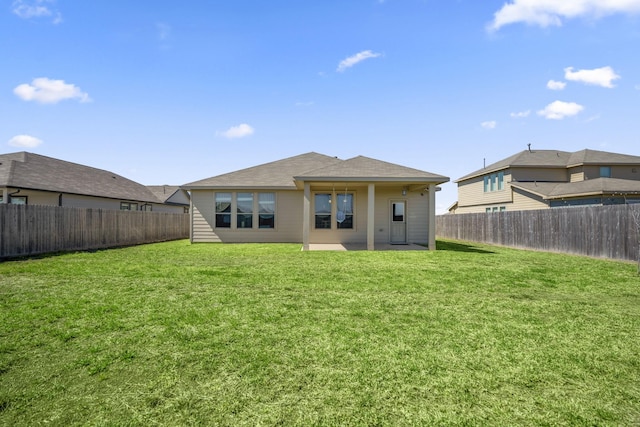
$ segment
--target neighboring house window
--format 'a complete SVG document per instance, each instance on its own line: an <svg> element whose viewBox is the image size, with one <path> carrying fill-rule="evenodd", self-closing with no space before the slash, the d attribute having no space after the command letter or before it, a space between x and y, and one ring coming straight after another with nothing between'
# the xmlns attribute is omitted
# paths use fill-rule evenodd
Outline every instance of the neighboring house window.
<svg viewBox="0 0 640 427"><path fill-rule="evenodd" d="M346 193L348 194L337 194L336 206L337 212L336 211L337 229L353 229L353 194Z"/></svg>
<svg viewBox="0 0 640 427"><path fill-rule="evenodd" d="M22 205L26 205L27 203L27 196L9 196L9 201L11 204Z"/></svg>
<svg viewBox="0 0 640 427"><path fill-rule="evenodd" d="M138 205L137 203L127 202L121 202L120 205L120 210L136 211L138 209Z"/></svg>
<svg viewBox="0 0 640 427"><path fill-rule="evenodd" d="M144 203L140 208L141 211L152 211L152 205L147 203Z"/></svg>
<svg viewBox="0 0 640 427"><path fill-rule="evenodd" d="M499 191L504 189L504 172L496 173L484 176L484 192L490 192Z"/></svg>
<svg viewBox="0 0 640 427"><path fill-rule="evenodd" d="M505 211L506 211L506 207L505 206L501 206L499 209L500 212Z"/></svg>
<svg viewBox="0 0 640 427"><path fill-rule="evenodd" d="M315 211L315 229L331 229L331 201L332 195L328 193L319 193L315 195L314 201Z"/></svg>
<svg viewBox="0 0 640 427"><path fill-rule="evenodd" d="M258 227L261 228L271 229L275 228L275 193L258 193L258 208L259 220Z"/></svg>
<svg viewBox="0 0 640 427"><path fill-rule="evenodd" d="M600 169L600 177L609 178L611 177L611 167L609 166L601 166Z"/></svg>
<svg viewBox="0 0 640 427"><path fill-rule="evenodd" d="M237 193L237 228L253 228L253 193Z"/></svg>
<svg viewBox="0 0 640 427"><path fill-rule="evenodd" d="M485 208L485 212L488 213L492 212L491 211L491 209L492 208L489 207Z"/></svg>
<svg viewBox="0 0 640 427"><path fill-rule="evenodd" d="M231 203L232 197L231 193L215 193L215 200L216 222L215 226L218 228L231 228Z"/></svg>
<svg viewBox="0 0 640 427"><path fill-rule="evenodd" d="M182 208L184 209L184 213L187 214L189 213L189 207L184 206L186 207Z"/></svg>

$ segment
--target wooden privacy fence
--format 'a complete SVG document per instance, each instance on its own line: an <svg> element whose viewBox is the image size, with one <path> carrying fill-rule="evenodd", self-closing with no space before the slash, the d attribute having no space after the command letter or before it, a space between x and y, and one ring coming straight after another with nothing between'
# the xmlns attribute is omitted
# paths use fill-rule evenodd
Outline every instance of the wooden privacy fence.
<svg viewBox="0 0 640 427"><path fill-rule="evenodd" d="M140 244L188 238L189 234L189 214L162 213L135 211L126 211L48 206L0 204L0 259L10 257L33 255L61 251L87 250Z"/></svg>
<svg viewBox="0 0 640 427"><path fill-rule="evenodd" d="M441 238L480 242L520 248L567 253L622 260L637 260L639 247L639 237L640 205L614 205L612 206L598 206L563 208L529 211L509 211L489 213L457 214L440 215L436 217L437 236Z"/></svg>

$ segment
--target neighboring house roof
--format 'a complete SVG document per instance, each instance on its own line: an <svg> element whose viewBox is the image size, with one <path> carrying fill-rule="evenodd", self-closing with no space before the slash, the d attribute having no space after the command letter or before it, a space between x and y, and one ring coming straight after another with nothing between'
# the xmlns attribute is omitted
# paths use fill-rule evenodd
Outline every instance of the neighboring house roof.
<svg viewBox="0 0 640 427"><path fill-rule="evenodd" d="M273 188L296 189L296 181L314 180L335 181L353 181L357 180L378 181L432 182L439 183L447 182L450 178L362 156L346 160L320 154L312 152L245 169L186 184L181 187L186 189L237 188Z"/></svg>
<svg viewBox="0 0 640 427"><path fill-rule="evenodd" d="M456 183L462 181L509 168L524 167L547 168L566 168L584 165L596 164L607 165L625 165L640 164L640 156L636 156L586 149L572 153L556 150L525 150L514 155L475 171L460 178L455 181Z"/></svg>
<svg viewBox="0 0 640 427"><path fill-rule="evenodd" d="M19 152L0 155L0 187L18 188L65 193L134 201L161 203L148 188L143 185L111 172L27 152Z"/></svg>
<svg viewBox="0 0 640 427"><path fill-rule="evenodd" d="M188 205L188 195L185 195L185 202L176 202L180 195L179 193L184 191L179 186L163 185L159 185L155 186L146 186L154 195L158 199L163 203L168 204L184 205Z"/></svg>
<svg viewBox="0 0 640 427"><path fill-rule="evenodd" d="M596 178L596 179L574 182L555 183L551 182L512 182L511 186L537 195L547 200L574 197L582 197L596 195L613 195L617 193L624 194L636 193L640 195L640 181L611 178Z"/></svg>

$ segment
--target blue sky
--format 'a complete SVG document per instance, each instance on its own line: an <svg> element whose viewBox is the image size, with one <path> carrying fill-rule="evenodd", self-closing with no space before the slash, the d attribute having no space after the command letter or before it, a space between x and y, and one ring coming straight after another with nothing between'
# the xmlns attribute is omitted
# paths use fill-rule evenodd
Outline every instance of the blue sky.
<svg viewBox="0 0 640 427"><path fill-rule="evenodd" d="M465 0L235 1L0 0L0 136L1 152L28 151L112 171L144 184L181 184L311 151L346 159L360 154L456 178L527 148L575 151L586 148L640 155L640 0ZM457 199L456 185L450 182L436 195L439 214Z"/></svg>

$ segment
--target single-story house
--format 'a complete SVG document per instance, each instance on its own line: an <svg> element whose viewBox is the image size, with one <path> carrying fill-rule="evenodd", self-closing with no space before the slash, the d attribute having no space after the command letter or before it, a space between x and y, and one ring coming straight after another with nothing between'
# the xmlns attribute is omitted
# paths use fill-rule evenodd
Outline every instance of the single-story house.
<svg viewBox="0 0 640 427"><path fill-rule="evenodd" d="M169 197L155 195L161 192L154 187L150 188L109 171L95 168L27 152L18 152L0 155L0 203L22 204L122 210L136 210L162 212L185 213L189 206L188 193L176 187Z"/></svg>
<svg viewBox="0 0 640 427"><path fill-rule="evenodd" d="M191 193L191 242L302 242L304 250L308 250L310 244L337 243L365 243L368 250L373 250L376 243L406 244L410 243L427 244L430 249L435 249L435 195L438 185L450 180L445 176L361 156L344 160L312 152L185 184L181 187Z"/></svg>

